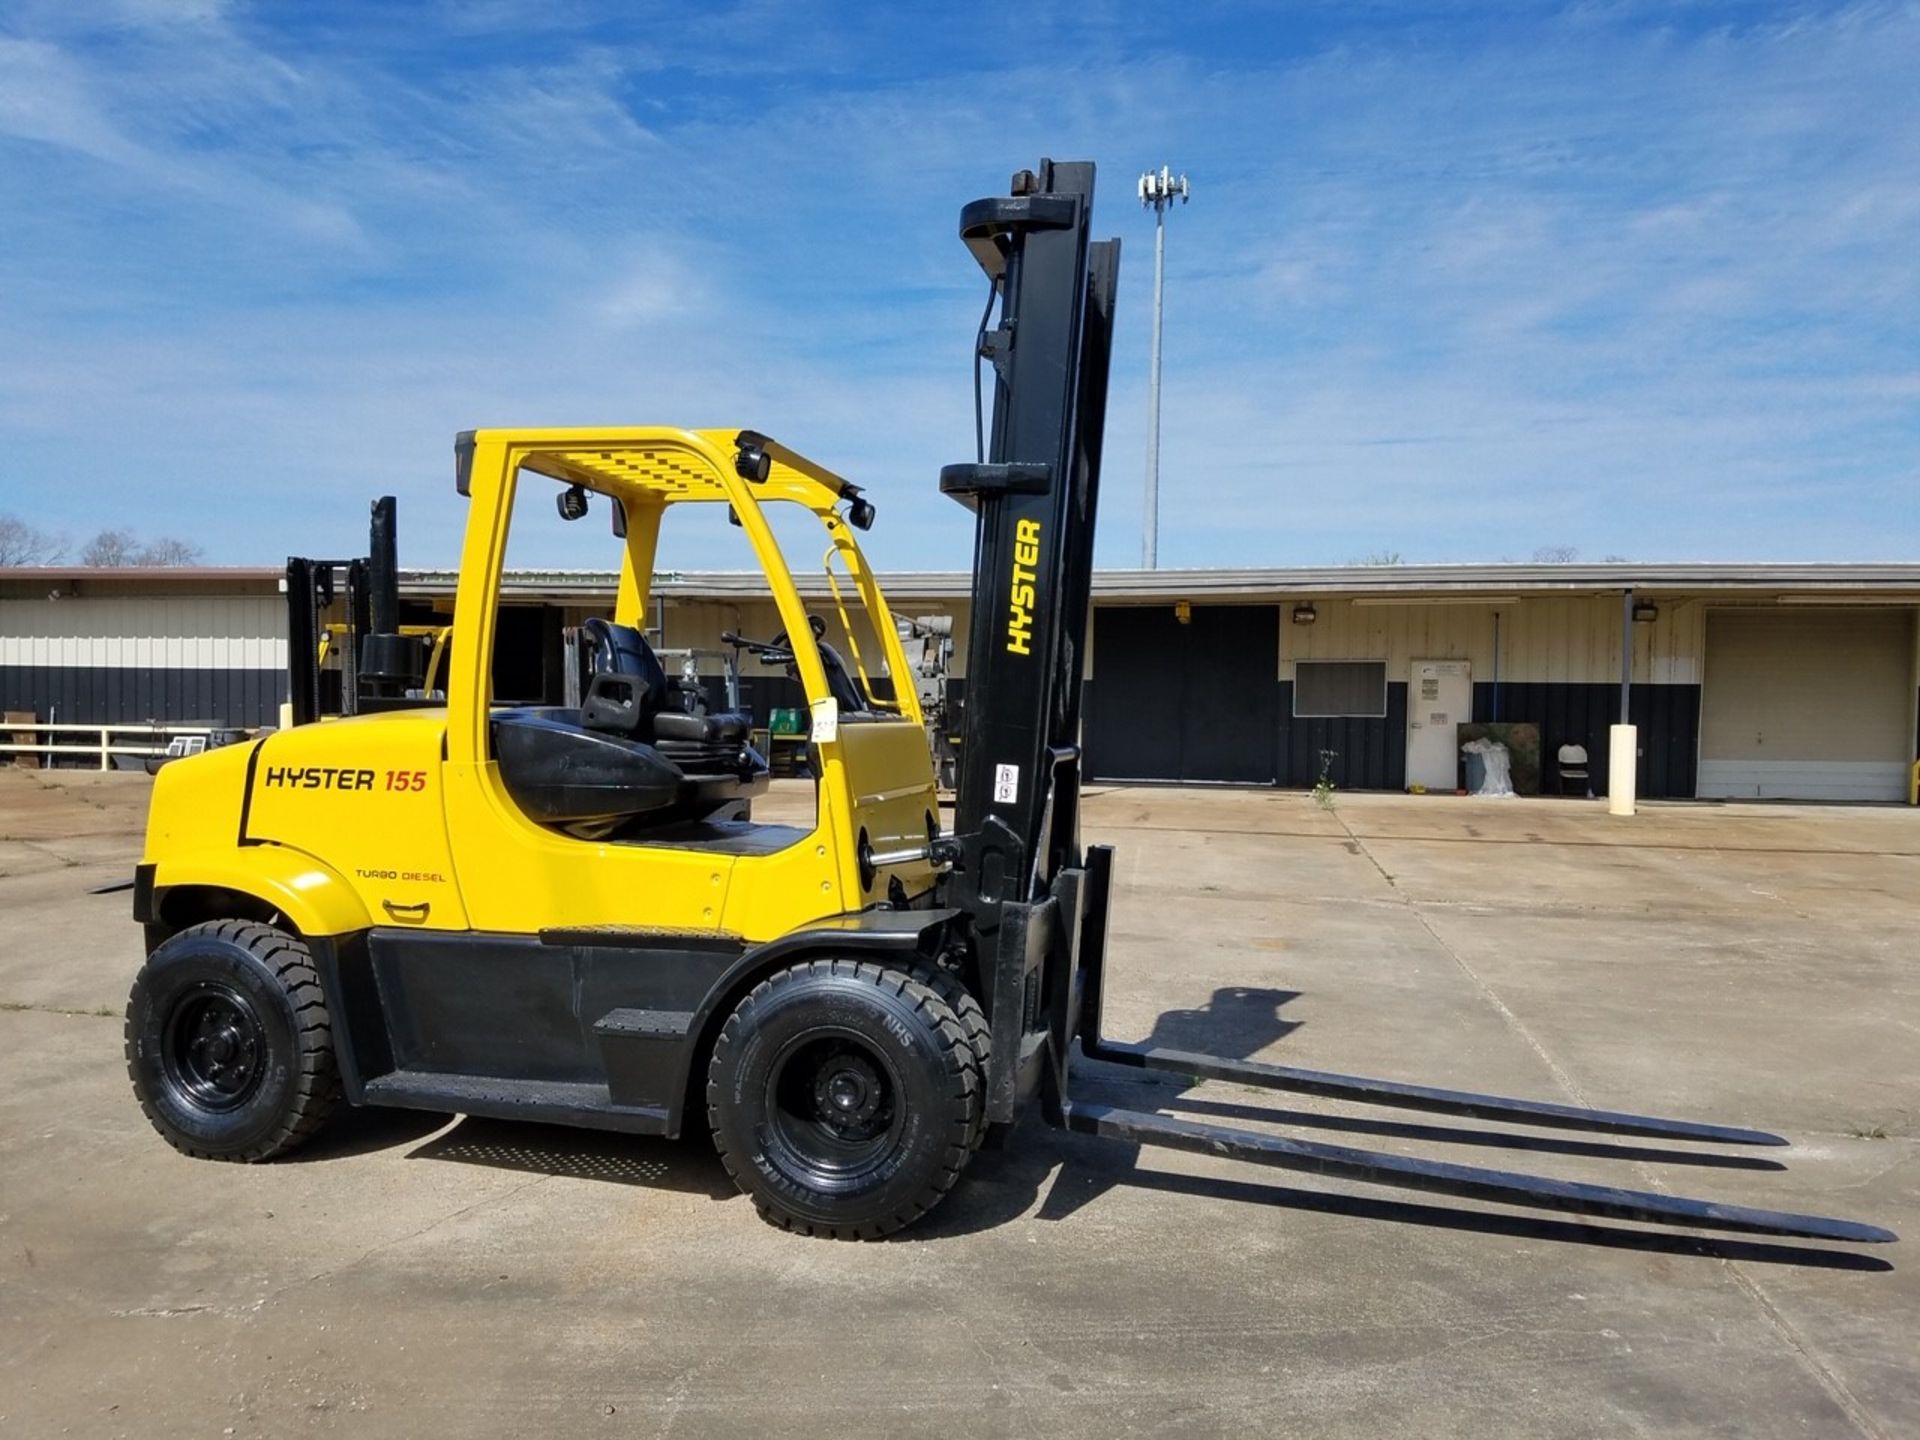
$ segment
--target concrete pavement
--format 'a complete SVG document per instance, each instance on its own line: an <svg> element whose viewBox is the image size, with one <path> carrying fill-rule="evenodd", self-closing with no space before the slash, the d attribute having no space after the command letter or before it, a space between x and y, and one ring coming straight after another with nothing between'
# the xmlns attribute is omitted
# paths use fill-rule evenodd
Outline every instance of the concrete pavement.
<svg viewBox="0 0 1920 1440"><path fill-rule="evenodd" d="M146 792L143 776L0 773L0 1436L1097 1434L1901 1436L1920 1432L1920 1289L1905 1244L1868 1251L1700 1238L1411 1196L1026 1129L1005 1153L983 1155L932 1222L888 1244L801 1241L761 1225L702 1147L420 1114L353 1112L290 1162L235 1168L181 1159L148 1130L125 1084L118 1015L140 951L125 897L84 892L131 869ZM1271 1097L1320 1139L1876 1221L1919 1239L1920 814L1879 808L1650 806L1628 822L1581 802L1342 796L1330 812L1295 794L1132 789L1091 795L1085 830L1120 847L1109 1013L1112 1034L1308 1065L1781 1129L1795 1146L1711 1166L1679 1147L1548 1135L1520 1154L1491 1148L1496 1127L1100 1072L1085 1078L1098 1094L1194 1118L1233 1119Z"/></svg>

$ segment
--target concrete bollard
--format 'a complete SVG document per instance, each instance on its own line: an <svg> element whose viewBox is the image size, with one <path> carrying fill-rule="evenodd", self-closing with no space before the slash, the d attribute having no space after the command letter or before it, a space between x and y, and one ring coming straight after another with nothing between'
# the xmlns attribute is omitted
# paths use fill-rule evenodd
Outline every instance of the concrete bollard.
<svg viewBox="0 0 1920 1440"><path fill-rule="evenodd" d="M1608 807L1610 815L1634 816L1637 773L1637 726L1616 723L1610 728Z"/></svg>

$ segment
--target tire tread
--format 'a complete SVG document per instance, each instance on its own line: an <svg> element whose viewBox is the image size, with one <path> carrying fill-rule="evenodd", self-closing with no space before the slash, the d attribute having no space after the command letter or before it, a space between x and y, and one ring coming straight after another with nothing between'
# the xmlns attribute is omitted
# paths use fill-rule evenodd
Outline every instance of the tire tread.
<svg viewBox="0 0 1920 1440"><path fill-rule="evenodd" d="M328 1006L307 946L297 938L260 922L228 919L204 922L181 931L178 936L203 936L239 946L257 960L285 991L294 1019L294 1090L280 1124L266 1137L241 1151L220 1154L197 1146L164 1121L137 1081L136 1035L131 1006L123 1032L126 1058L142 1111L158 1133L183 1154L196 1158L238 1163L258 1163L289 1152L310 1139L333 1114L341 1095Z"/></svg>
<svg viewBox="0 0 1920 1440"><path fill-rule="evenodd" d="M737 1186L753 1198L759 1214L772 1225L804 1236L845 1240L877 1239L906 1227L929 1212L953 1187L984 1133L985 1022L977 1002L954 977L932 966L906 968L835 958L805 960L766 977L735 1007L716 1040L707 1081L708 1121L722 1164ZM808 979L852 978L912 1002L947 1057L956 1118L940 1167L889 1215L862 1222L838 1224L798 1217L777 1209L755 1193L750 1172L727 1147L719 1113L721 1095L718 1077L726 1052L739 1042L740 1032L753 1023L753 1012L779 991Z"/></svg>

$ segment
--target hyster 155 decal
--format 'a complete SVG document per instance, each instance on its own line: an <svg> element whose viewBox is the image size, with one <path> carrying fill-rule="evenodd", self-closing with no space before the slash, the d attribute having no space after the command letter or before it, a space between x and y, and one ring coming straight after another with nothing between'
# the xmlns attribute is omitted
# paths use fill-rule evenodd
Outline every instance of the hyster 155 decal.
<svg viewBox="0 0 1920 1440"><path fill-rule="evenodd" d="M270 787L314 790L369 791L377 788L392 791L425 791L427 783L427 772L423 770L387 770L383 784L377 785L378 772L370 768L268 766L264 783Z"/></svg>
<svg viewBox="0 0 1920 1440"><path fill-rule="evenodd" d="M1024 656L1031 655L1033 612L1036 601L1037 566L1040 556L1041 525L1038 520L1019 520L1016 524L1009 621L1007 628L1007 652Z"/></svg>

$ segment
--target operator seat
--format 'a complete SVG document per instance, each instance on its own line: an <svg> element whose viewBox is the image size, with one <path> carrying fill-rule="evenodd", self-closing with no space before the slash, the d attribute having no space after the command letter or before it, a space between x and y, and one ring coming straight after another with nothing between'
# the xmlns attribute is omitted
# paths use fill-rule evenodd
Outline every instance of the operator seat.
<svg viewBox="0 0 1920 1440"><path fill-rule="evenodd" d="M581 710L529 706L494 714L494 748L503 782L514 800L530 817L589 838L607 838L632 826L652 826L737 812L767 785L767 762L750 747L751 716L737 713L708 714L699 688L669 677L640 630L593 617L581 627L594 666Z"/></svg>
<svg viewBox="0 0 1920 1440"><path fill-rule="evenodd" d="M735 712L709 714L702 690L677 678L670 678L640 630L595 617L582 624L594 665L583 707L582 722L586 728L655 744L671 757L688 745L737 745L751 734L751 716Z"/></svg>

